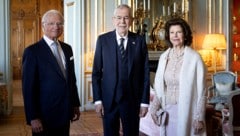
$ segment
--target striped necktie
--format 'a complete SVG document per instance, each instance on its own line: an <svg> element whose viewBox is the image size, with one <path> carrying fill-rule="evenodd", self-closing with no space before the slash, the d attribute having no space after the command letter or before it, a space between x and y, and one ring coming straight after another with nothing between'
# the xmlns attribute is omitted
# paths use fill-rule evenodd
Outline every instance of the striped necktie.
<svg viewBox="0 0 240 136"><path fill-rule="evenodd" d="M120 43L119 47L122 58L126 57L125 56L124 42L125 39L124 38L120 38Z"/></svg>

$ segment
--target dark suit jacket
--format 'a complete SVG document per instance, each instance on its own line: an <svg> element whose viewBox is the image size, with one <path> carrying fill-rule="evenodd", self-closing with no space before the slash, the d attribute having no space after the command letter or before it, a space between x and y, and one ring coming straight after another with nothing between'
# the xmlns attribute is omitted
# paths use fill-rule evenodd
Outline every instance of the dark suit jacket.
<svg viewBox="0 0 240 136"><path fill-rule="evenodd" d="M67 79L65 79L57 62L50 48L47 44L44 39L42 39L34 44L26 48L23 55L23 67L22 82L24 103L27 122L29 125L31 120L38 118L40 118L45 126L50 127L57 127L65 124L69 122L73 115L73 107L77 107L80 106L80 103L77 91L76 80L74 69L74 63L72 50L70 46L65 43L61 42L60 43L66 59L66 63Z"/></svg>
<svg viewBox="0 0 240 136"><path fill-rule="evenodd" d="M112 31L105 34L99 36L97 41L92 74L93 95L94 101L101 100L103 102L104 110L110 109L112 103L114 98L114 93L116 90L118 77L117 74L117 56L116 47L117 49L116 32ZM144 37L131 32L128 32L128 41L127 45L128 53L128 79L130 86L130 92L128 97L130 101L135 101L135 108L139 108L141 103L149 104L149 74L148 53L147 48Z"/></svg>

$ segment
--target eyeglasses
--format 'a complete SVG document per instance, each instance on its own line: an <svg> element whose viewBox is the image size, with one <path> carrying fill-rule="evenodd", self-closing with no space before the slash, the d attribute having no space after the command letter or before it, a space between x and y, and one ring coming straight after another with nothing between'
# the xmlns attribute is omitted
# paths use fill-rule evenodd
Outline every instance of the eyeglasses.
<svg viewBox="0 0 240 136"><path fill-rule="evenodd" d="M58 22L50 22L48 23L43 23L45 24L52 27L52 26L57 25L55 26L61 27L65 24L64 23Z"/></svg>
<svg viewBox="0 0 240 136"><path fill-rule="evenodd" d="M123 19L124 20L129 20L131 18L128 16L123 17L119 16L118 16L114 17L114 18L119 21Z"/></svg>

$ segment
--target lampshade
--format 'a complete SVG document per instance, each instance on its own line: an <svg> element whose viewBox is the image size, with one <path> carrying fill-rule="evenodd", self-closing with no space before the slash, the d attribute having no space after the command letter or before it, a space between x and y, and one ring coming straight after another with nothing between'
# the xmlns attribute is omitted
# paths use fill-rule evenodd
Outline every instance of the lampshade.
<svg viewBox="0 0 240 136"><path fill-rule="evenodd" d="M204 39L202 48L205 49L226 49L226 43L225 36L222 34L207 34Z"/></svg>

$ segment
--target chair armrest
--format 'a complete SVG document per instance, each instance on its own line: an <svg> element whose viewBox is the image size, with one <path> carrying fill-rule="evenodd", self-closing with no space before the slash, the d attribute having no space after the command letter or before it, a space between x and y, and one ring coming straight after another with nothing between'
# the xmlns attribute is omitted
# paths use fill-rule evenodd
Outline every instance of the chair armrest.
<svg viewBox="0 0 240 136"><path fill-rule="evenodd" d="M215 90L215 86L209 86L207 90L207 98L210 99L215 96L216 96L215 93L216 95Z"/></svg>
<svg viewBox="0 0 240 136"><path fill-rule="evenodd" d="M208 89L209 91L214 89L215 86L213 85L211 86L209 86Z"/></svg>

